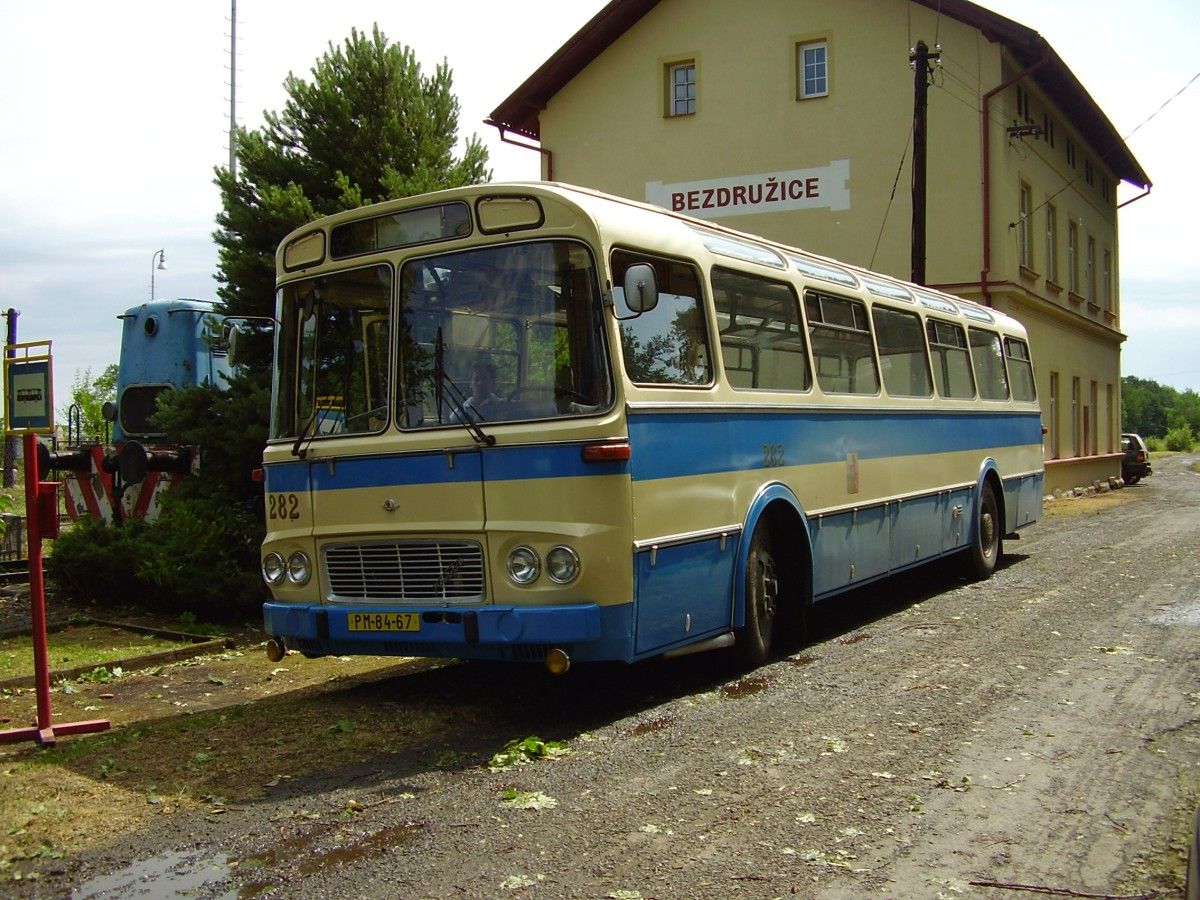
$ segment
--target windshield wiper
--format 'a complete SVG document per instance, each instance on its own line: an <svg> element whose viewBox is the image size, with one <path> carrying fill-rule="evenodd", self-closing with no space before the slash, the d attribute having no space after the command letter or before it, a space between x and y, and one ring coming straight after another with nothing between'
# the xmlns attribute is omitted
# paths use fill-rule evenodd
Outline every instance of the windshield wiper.
<svg viewBox="0 0 1200 900"><path fill-rule="evenodd" d="M332 407L323 407L317 406L300 431L293 444L291 451L292 455L302 460L306 458L309 446L319 431L318 423L323 414L327 414L334 411Z"/></svg>
<svg viewBox="0 0 1200 900"><path fill-rule="evenodd" d="M477 443L486 446L493 446L497 439L483 430L470 407L466 405L466 397L446 374L444 367L444 347L442 330L439 326L436 334L434 370L432 376L435 384L436 400L439 422L442 418L443 401L448 400L459 420L457 424L463 425Z"/></svg>

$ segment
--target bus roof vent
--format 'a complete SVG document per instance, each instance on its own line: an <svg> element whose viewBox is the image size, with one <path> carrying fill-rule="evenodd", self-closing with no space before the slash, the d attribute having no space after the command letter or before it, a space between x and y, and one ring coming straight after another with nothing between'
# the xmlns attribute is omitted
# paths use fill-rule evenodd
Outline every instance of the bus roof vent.
<svg viewBox="0 0 1200 900"><path fill-rule="evenodd" d="M959 307L964 316L977 321L989 323L995 323L995 318L988 312L982 308L960 302Z"/></svg>
<svg viewBox="0 0 1200 900"><path fill-rule="evenodd" d="M749 241L741 240L699 228L693 228L707 249L714 254L749 262L757 263L779 269L786 269L787 265L782 256L765 246Z"/></svg>
<svg viewBox="0 0 1200 900"><path fill-rule="evenodd" d="M954 315L959 313L959 307L954 303L947 299L928 293L919 290L917 294L920 300L921 304L929 308Z"/></svg>
<svg viewBox="0 0 1200 900"><path fill-rule="evenodd" d="M859 281L851 272L840 267L815 259L793 255L789 255L788 259L799 272L814 278L850 287L859 287Z"/></svg>
<svg viewBox="0 0 1200 900"><path fill-rule="evenodd" d="M863 276L862 282L871 293L889 299L910 303L915 303L914 297L911 292L901 284L870 277Z"/></svg>

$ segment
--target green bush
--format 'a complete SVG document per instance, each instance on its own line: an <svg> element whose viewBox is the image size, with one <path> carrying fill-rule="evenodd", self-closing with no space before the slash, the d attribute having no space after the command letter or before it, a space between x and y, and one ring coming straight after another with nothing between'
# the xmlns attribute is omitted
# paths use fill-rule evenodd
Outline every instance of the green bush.
<svg viewBox="0 0 1200 900"><path fill-rule="evenodd" d="M162 511L153 523L135 519L116 526L93 519L82 520L56 539L46 560L46 576L55 588L76 599L104 607L132 606L176 616L190 613L205 621L228 621L257 616L267 595L258 569L257 514L245 506L231 505L209 498L194 498L165 496Z"/></svg>
<svg viewBox="0 0 1200 900"><path fill-rule="evenodd" d="M174 443L197 448L201 469L162 498L161 512L152 524L136 519L115 527L92 520L81 522L55 541L47 565L47 576L57 588L77 599L108 606L134 605L176 616L189 613L206 622L259 616L267 593L259 572L258 553L265 531L261 485L251 482L250 471L261 466L269 396L264 380L240 377L223 390L210 385L166 393L159 401L154 421Z"/></svg>
<svg viewBox="0 0 1200 900"><path fill-rule="evenodd" d="M1164 440L1165 448L1172 451L1190 451L1195 442L1195 436L1187 423L1172 428L1168 431Z"/></svg>
<svg viewBox="0 0 1200 900"><path fill-rule="evenodd" d="M1149 452L1162 452L1166 450L1165 439L1160 437L1148 436L1144 438Z"/></svg>
<svg viewBox="0 0 1200 900"><path fill-rule="evenodd" d="M80 601L109 606L134 605L152 605L155 598L145 597L146 587L136 574L147 542L148 525L140 520L128 522L124 528L113 527L96 519L87 518L80 521L62 533L53 543L45 560L46 578L59 590Z"/></svg>

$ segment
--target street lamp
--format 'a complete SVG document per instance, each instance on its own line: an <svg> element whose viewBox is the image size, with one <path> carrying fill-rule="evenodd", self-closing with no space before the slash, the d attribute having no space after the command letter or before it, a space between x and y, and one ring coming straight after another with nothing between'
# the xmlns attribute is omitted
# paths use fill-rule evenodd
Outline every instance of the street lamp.
<svg viewBox="0 0 1200 900"><path fill-rule="evenodd" d="M155 270L166 270L165 256L164 249L160 249L152 255L152 263L150 283L150 298L153 302L155 298ZM156 267L155 263L156 258L158 262Z"/></svg>

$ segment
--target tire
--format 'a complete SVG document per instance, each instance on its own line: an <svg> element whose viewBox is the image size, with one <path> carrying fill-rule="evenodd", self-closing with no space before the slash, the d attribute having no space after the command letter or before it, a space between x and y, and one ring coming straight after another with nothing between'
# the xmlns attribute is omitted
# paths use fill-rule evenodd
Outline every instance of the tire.
<svg viewBox="0 0 1200 900"><path fill-rule="evenodd" d="M1139 482L1142 476L1135 475L1131 475L1127 477L1126 476L1125 481L1127 485L1133 485Z"/></svg>
<svg viewBox="0 0 1200 900"><path fill-rule="evenodd" d="M735 655L744 668L752 669L762 665L770 656L776 619L779 612L780 592L780 580L768 523L764 518L756 525L749 548L744 576L745 596L745 625L736 631Z"/></svg>
<svg viewBox="0 0 1200 900"><path fill-rule="evenodd" d="M999 506L992 483L984 482L977 512L977 520L975 524L975 535L968 553L968 575L975 580L985 580L992 575L1003 552L1002 538L1003 528Z"/></svg>

